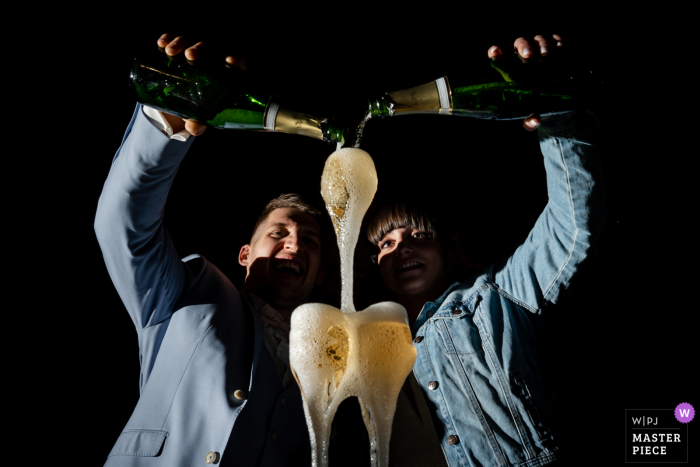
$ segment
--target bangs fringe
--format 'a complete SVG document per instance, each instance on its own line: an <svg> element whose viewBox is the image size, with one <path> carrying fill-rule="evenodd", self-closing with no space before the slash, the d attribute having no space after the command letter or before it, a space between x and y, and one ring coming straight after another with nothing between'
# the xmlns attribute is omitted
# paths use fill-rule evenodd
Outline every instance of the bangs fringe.
<svg viewBox="0 0 700 467"><path fill-rule="evenodd" d="M419 211L414 207L406 208L405 204L401 203L397 203L393 205L381 207L369 224L367 231L367 238L373 245L377 245L383 238L387 234L395 229L402 228L407 228L419 230L427 232L431 234L433 238L437 238L434 223L425 213Z"/></svg>

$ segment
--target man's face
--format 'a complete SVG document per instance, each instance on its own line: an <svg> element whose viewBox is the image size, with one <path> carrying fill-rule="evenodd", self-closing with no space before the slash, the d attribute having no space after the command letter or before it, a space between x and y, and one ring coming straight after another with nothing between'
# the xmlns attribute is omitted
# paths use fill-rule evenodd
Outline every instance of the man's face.
<svg viewBox="0 0 700 467"><path fill-rule="evenodd" d="M258 228L250 245L243 246L239 254L239 263L247 268L246 287L274 306L281 307L295 307L306 302L315 285L321 264L320 227L313 216L293 208L279 208L272 211Z"/></svg>
<svg viewBox="0 0 700 467"><path fill-rule="evenodd" d="M429 233L409 228L399 228L391 231L384 236L378 245L380 249L378 256L378 262L381 275L386 286L399 296L413 296L420 297L432 295L437 291L438 295L443 291L437 290L444 285L445 265L440 244Z"/></svg>

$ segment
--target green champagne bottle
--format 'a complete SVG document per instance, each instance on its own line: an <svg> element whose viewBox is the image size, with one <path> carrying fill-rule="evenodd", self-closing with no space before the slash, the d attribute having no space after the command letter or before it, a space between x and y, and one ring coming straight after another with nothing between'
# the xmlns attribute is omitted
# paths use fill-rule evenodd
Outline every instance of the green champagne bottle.
<svg viewBox="0 0 700 467"><path fill-rule="evenodd" d="M188 62L181 54L172 58L160 50L142 52L134 61L131 69L130 84L136 91L137 100L143 104L182 118L195 119L215 128L224 129L270 131L304 135L329 142L343 144L350 130L337 124L332 119L320 118L284 107L270 92L262 90L250 73L236 67L228 67L223 61L216 63L206 58Z"/></svg>
<svg viewBox="0 0 700 467"><path fill-rule="evenodd" d="M534 112L546 116L583 108L589 105L598 83L590 70L574 66L570 63L546 62L522 63L516 54L507 54L490 61L490 65L467 73L445 76L429 83L407 89L386 93L370 100L365 119L414 114L434 114L463 116L483 119L504 120L524 119Z"/></svg>

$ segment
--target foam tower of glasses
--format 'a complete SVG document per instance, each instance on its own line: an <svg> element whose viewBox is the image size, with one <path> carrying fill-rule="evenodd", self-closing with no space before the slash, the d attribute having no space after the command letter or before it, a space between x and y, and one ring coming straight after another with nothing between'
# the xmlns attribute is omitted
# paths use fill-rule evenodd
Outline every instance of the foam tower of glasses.
<svg viewBox="0 0 700 467"><path fill-rule="evenodd" d="M290 365L302 392L307 425L309 429L314 467L328 466L328 447L331 423L340 403L348 397L357 396L370 440L370 459L373 467L388 466L390 435L398 395L405 380L414 365L416 354L412 341L405 308L396 302L380 302L356 313L353 302L353 257L361 223L377 189L377 174L371 157L363 149L345 148L332 153L326 161L321 181L321 192L335 228L341 258L341 311L329 305L316 303L302 305L295 310L291 318L290 347Z"/></svg>

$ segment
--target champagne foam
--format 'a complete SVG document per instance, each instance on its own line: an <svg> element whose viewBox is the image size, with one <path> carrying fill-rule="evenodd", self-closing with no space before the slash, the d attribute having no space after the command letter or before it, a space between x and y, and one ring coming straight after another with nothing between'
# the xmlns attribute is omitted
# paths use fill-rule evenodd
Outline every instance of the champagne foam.
<svg viewBox="0 0 700 467"><path fill-rule="evenodd" d="M355 148L343 148L331 154L326 162L321 181L321 192L336 232L341 262L341 310L326 304L313 303L300 306L292 313L290 339L290 364L293 374L301 389L306 419L310 434L314 466L328 466L328 447L331 423L340 403L348 397L357 397L369 435L372 466L387 466L392 423L398 396L402 386L415 361L416 351L412 341L405 308L398 303L386 302L375 304L360 312L355 312L352 296L353 286L353 258L362 220L376 192L377 176L373 161L365 151Z"/></svg>
<svg viewBox="0 0 700 467"><path fill-rule="evenodd" d="M415 361L416 352L407 323L406 310L395 302L381 302L355 313L344 313L330 305L314 303L299 306L292 315L290 338L290 364L303 396L305 416L310 433L314 466L326 466L331 424L340 403L348 397L357 396L368 432L373 466L388 466L389 443L397 399L402 386Z"/></svg>

